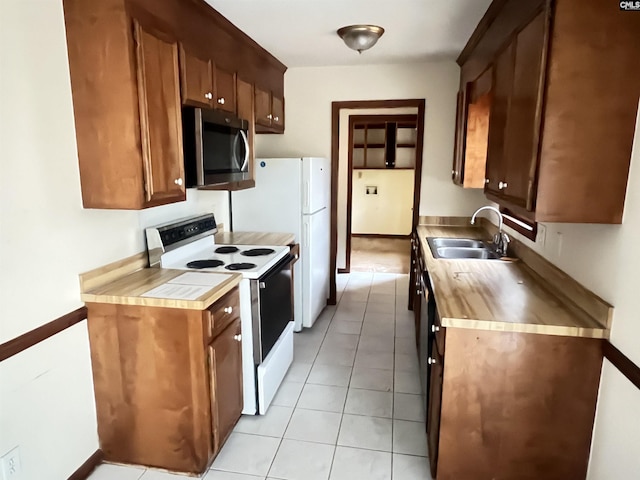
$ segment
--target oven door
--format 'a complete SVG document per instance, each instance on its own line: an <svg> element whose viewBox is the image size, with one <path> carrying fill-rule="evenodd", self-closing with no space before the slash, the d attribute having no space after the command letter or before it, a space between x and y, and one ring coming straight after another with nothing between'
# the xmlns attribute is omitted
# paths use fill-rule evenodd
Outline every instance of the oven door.
<svg viewBox="0 0 640 480"><path fill-rule="evenodd" d="M291 296L292 282L290 264L296 260L293 255L287 254L283 259L264 275L256 281L252 281L252 319L254 330L254 361L257 366L265 359L288 325L293 319L293 312Z"/></svg>

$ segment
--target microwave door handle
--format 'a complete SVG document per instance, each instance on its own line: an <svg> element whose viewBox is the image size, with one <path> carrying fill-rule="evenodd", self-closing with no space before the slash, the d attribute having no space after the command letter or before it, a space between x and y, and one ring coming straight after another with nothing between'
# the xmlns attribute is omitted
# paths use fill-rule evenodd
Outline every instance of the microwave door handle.
<svg viewBox="0 0 640 480"><path fill-rule="evenodd" d="M245 156L244 161L241 167L241 172L244 172L249 160L249 142L244 130L241 129L240 132L242 138L245 146Z"/></svg>

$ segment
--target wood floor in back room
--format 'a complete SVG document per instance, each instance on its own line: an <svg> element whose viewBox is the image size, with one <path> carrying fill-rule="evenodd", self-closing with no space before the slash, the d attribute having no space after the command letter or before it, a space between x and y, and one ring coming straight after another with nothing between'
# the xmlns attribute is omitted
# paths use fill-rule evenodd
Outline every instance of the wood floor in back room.
<svg viewBox="0 0 640 480"><path fill-rule="evenodd" d="M372 272L405 274L409 273L411 244L409 238L381 238L359 237L351 237L351 272Z"/></svg>

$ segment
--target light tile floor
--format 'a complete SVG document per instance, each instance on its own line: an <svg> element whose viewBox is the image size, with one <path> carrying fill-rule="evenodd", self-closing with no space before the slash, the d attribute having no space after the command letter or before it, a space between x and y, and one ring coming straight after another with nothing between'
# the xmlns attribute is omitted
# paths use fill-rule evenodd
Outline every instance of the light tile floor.
<svg viewBox="0 0 640 480"><path fill-rule="evenodd" d="M407 310L408 276L385 273L353 273L338 276L339 305L326 308L312 329L295 334L294 362L266 415L242 418L203 480L431 480L426 454L425 414L422 401L412 313ZM175 480L188 477L157 470L105 464L96 469L89 480Z"/></svg>

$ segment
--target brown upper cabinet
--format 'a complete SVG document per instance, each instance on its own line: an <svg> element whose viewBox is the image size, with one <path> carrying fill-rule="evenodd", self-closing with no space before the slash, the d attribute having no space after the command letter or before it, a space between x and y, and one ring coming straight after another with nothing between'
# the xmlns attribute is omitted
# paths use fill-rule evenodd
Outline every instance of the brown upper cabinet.
<svg viewBox="0 0 640 480"><path fill-rule="evenodd" d="M177 41L166 26L149 15L130 16L124 10L111 12L104 2L84 2L77 0L64 0L65 16L83 203L86 208L108 208L139 209L185 199ZM94 17L88 15L87 8L96 13Z"/></svg>
<svg viewBox="0 0 640 480"><path fill-rule="evenodd" d="M212 106L212 102L214 91L213 62L210 59L203 56L199 56L185 49L184 45L180 44L180 61L182 104L191 106L209 108Z"/></svg>
<svg viewBox="0 0 640 480"><path fill-rule="evenodd" d="M255 85L255 101L256 133L284 133L284 100L273 92L266 91Z"/></svg>
<svg viewBox="0 0 640 480"><path fill-rule="evenodd" d="M242 113L238 104L237 75L253 86L257 79L270 95L269 113L276 118L267 130L280 134L285 129L282 108L284 95L283 78L286 67L202 0L99 0L88 2L80 0L63 0L83 204L87 208L140 209L185 200L181 105L223 109L254 121L254 111L247 113L245 99ZM230 184L218 186L222 189L240 188ZM243 188L256 185L250 181ZM253 97L248 105L253 108Z"/></svg>
<svg viewBox="0 0 640 480"><path fill-rule="evenodd" d="M198 107L221 109L236 114L236 78L235 73L229 73L218 67L206 56L195 54L181 43L180 48L180 66L183 104Z"/></svg>
<svg viewBox="0 0 640 480"><path fill-rule="evenodd" d="M469 101L469 84L473 85L486 71L492 72L491 93L486 99L490 105L484 186L486 196L516 214L533 221L577 223L620 223L622 218L640 88L640 16L621 11L617 4L571 0L494 0L458 59L462 68L458 106L459 113L454 158L454 183L465 184L463 174L455 174L456 170L466 172L470 144L479 145L469 125L469 106L478 101L477 94Z"/></svg>

